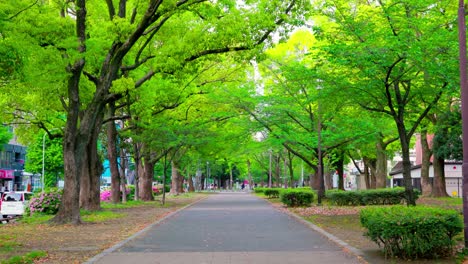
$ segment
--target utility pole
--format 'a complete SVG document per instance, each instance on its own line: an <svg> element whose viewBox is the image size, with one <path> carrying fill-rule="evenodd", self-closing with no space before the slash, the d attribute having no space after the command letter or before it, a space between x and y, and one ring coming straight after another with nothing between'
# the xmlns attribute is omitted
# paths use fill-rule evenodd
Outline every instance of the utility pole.
<svg viewBox="0 0 468 264"><path fill-rule="evenodd" d="M467 74L466 39L466 28L465 15L464 0L459 0L458 18L459 36L459 45L460 77L462 113L462 131L463 153L462 176L463 177L462 188L464 224L464 240L465 248L468 248L468 115L468 91Z"/></svg>

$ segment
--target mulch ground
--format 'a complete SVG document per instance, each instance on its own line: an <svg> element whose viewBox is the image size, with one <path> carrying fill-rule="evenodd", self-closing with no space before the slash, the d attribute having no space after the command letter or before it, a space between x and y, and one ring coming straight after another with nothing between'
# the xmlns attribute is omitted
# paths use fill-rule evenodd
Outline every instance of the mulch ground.
<svg viewBox="0 0 468 264"><path fill-rule="evenodd" d="M167 207L161 207L157 201L137 207L112 210L123 214L123 217L102 222L90 223L85 223L81 225L52 225L48 224L32 225L24 224L20 222L16 223L10 223L0 226L0 246L6 246L1 241L1 237L14 241L14 250L7 252L0 252L0 262L8 258L12 255L21 255L34 250L39 250L46 251L48 256L34 262L36 263L82 263L106 249L125 239L172 212L197 200L202 199L206 195L195 195L190 197L186 197L168 198Z"/></svg>

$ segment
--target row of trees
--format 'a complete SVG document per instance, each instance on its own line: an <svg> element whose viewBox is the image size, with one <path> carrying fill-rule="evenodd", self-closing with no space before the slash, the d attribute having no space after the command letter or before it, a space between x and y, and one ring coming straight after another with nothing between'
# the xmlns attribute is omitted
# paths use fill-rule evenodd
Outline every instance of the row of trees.
<svg viewBox="0 0 468 264"><path fill-rule="evenodd" d="M2 80L2 106L9 115L4 121L25 125L18 127L17 132L26 142L40 128L52 137L58 133L63 136L64 177L65 181L63 201L58 213L52 221L59 223L81 223L79 208L99 210L99 176L103 168L97 150L101 130L106 129L108 158L111 162L113 199L119 199L119 177L116 159L125 150L132 153L140 179L140 199L149 200L154 164L160 160L171 161L174 185L180 167L197 159L196 155L216 153L221 156L229 150L223 140L229 140L233 137L248 138L237 131L234 136L228 128L227 121L236 117L238 111L221 100L211 101L223 91L245 79L245 72L237 71L269 43L274 32L287 33L291 27L298 25L308 10L308 1L250 1L242 4L229 0L218 1L190 0L153 0L144 2L128 0L110 1L73 0L31 2L3 1L0 5L0 37L9 68L9 73ZM218 142L207 142L221 125L225 125L225 132ZM123 120L119 143L114 120ZM190 152L197 147L198 153ZM121 153L116 152L119 144Z"/></svg>
<svg viewBox="0 0 468 264"><path fill-rule="evenodd" d="M9 0L0 2L1 105L5 112L3 122L16 123L18 135L25 142L33 142L36 134L47 133L50 138L62 137L65 187L62 205L53 222L80 224L79 208L99 210L99 177L102 171L102 156L109 158L112 177L112 202L119 202L129 156L136 164L138 198L152 200L151 189L155 167L162 164L164 173L171 166L173 193L181 192L183 179L196 174L199 161L218 160L227 165L225 171L231 176L234 168L239 169L246 179L267 185L292 184L296 179L300 160L307 172L315 172L310 183L324 194L323 172L337 171L340 177L339 186L343 188L343 165L354 159L364 160L367 187L385 187L388 156L399 149L403 157L405 185L410 202L414 203L410 174L409 150L413 133L436 134L433 146L426 144L425 154L434 153L434 168L438 168L433 190L429 189L428 174L422 175L425 194L445 195L443 164L444 158L458 158L453 149L457 145L458 87L456 51L455 6L449 0L431 1L315 1L313 5L306 1L254 1L154 0L143 2L130 0L108 1L80 0L38 1L27 3ZM273 46L277 38L288 42ZM99 144L105 145L105 152L99 152Z"/></svg>

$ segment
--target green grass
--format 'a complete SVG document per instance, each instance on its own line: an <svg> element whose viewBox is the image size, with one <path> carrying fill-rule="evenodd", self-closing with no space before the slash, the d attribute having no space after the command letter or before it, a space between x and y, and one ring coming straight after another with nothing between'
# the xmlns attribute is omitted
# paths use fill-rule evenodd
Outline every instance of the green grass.
<svg viewBox="0 0 468 264"><path fill-rule="evenodd" d="M44 251L33 251L21 256L13 256L8 259L1 262L3 264L30 264L34 263L34 260L37 259L48 256L46 255L48 254Z"/></svg>
<svg viewBox="0 0 468 264"><path fill-rule="evenodd" d="M15 241L16 240L16 236L14 235L13 235L4 234L0 235L0 253L6 253L14 251L17 247L21 246L22 245Z"/></svg>
<svg viewBox="0 0 468 264"><path fill-rule="evenodd" d="M139 201L131 200L124 203L119 203L115 204L110 202L101 202L101 207L104 209L116 209L129 208L138 207L144 205L153 203L157 204L158 203L157 201L151 202L146 202L138 200Z"/></svg>
<svg viewBox="0 0 468 264"><path fill-rule="evenodd" d="M121 218L125 216L127 214L113 212L109 210L94 211L90 212L92 211L81 210L81 217L83 221L90 222L104 222L108 220Z"/></svg>
<svg viewBox="0 0 468 264"><path fill-rule="evenodd" d="M49 221L53 216L53 215L35 214L31 216L25 216L19 219L18 221L25 224L43 224Z"/></svg>

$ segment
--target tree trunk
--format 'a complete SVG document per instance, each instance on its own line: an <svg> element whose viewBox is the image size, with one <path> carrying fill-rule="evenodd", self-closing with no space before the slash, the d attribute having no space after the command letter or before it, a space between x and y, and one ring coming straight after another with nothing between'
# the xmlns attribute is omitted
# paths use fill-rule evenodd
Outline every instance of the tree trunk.
<svg viewBox="0 0 468 264"><path fill-rule="evenodd" d="M86 151L87 133L81 133L78 126L81 103L79 93L80 79L85 63L84 57L77 60L73 65L69 65L67 70L70 74L67 85L69 101L63 144L64 168L64 192L59 209L55 217L50 220L54 223L64 223L81 224L79 201L80 187L80 178L82 174L83 157ZM77 0L76 5L77 9L76 14L76 32L79 43L78 52L84 53L86 49L85 45L86 37L86 0Z"/></svg>
<svg viewBox="0 0 468 264"><path fill-rule="evenodd" d="M150 201L154 200L153 194L152 191L152 185L154 173L154 169L155 163L151 158L151 154L149 152L145 151L144 152L144 168L141 179L139 181L140 185L139 194L140 199L144 201Z"/></svg>
<svg viewBox="0 0 468 264"><path fill-rule="evenodd" d="M122 146L120 148L120 159L121 163L120 170L120 188L122 196L122 203L126 203L127 201L126 179L126 173L125 173L128 169L128 165L129 161L128 161L124 150Z"/></svg>
<svg viewBox="0 0 468 264"><path fill-rule="evenodd" d="M369 169L367 163L364 162L364 173L365 185L366 189L370 189L370 182Z"/></svg>
<svg viewBox="0 0 468 264"><path fill-rule="evenodd" d="M414 194L411 173L411 167L412 165L410 159L409 150L409 143L410 141L407 134L402 120L400 120L397 123L398 130L401 147L402 153L403 176L403 180L405 188L405 192L408 205L416 205L416 202Z"/></svg>
<svg viewBox="0 0 468 264"><path fill-rule="evenodd" d="M433 160L434 178L433 190L432 191L432 196L437 197L445 197L449 196L447 193L446 189L445 172L445 162L444 157L439 156L435 153L437 153L440 146L440 142L435 137L433 141L433 150L434 156Z"/></svg>
<svg viewBox="0 0 468 264"><path fill-rule="evenodd" d="M288 151L288 156L287 154L288 160L288 167L290 180L290 184L293 189L295 187L294 180L294 174L293 161L293 157L294 157L291 152Z"/></svg>
<svg viewBox="0 0 468 264"><path fill-rule="evenodd" d="M171 161L172 172L171 177L171 188L170 193L176 195L180 194L180 174L178 166L175 161Z"/></svg>
<svg viewBox="0 0 468 264"><path fill-rule="evenodd" d="M251 163L249 159L247 159L247 162L248 176L250 189L253 189L254 186L253 186L251 170ZM230 182L232 182L232 177L233 177L232 173L232 169L231 169L230 170ZM231 168L231 165L230 167Z"/></svg>
<svg viewBox="0 0 468 264"><path fill-rule="evenodd" d="M97 117L97 122L91 137L87 145L85 158L86 162L83 167L82 173L80 193L80 199L81 207L86 210L91 211L96 211L101 209L100 204L100 178L103 170L101 161L98 155L97 147L97 143L100 130L100 125L102 122L102 114L101 118Z"/></svg>
<svg viewBox="0 0 468 264"><path fill-rule="evenodd" d="M379 139L379 141L376 146L376 151L375 170L375 174L373 178L374 180L375 178L375 188L385 188L387 185L387 155L385 149L385 145L382 140L383 139Z"/></svg>
<svg viewBox="0 0 468 264"><path fill-rule="evenodd" d="M449 196L446 191L445 174L445 169L444 171L445 163L444 158L440 158L434 157L433 161L434 175L434 184L432 192L432 196L435 197L447 197Z"/></svg>
<svg viewBox="0 0 468 264"><path fill-rule="evenodd" d="M336 162L335 164L336 166L336 170L338 174L338 189L343 190L344 190L344 153L345 152L341 151L339 153L339 158Z"/></svg>
<svg viewBox="0 0 468 264"><path fill-rule="evenodd" d="M178 188L177 192L179 193L183 193L185 192L184 187L184 183L185 179L183 174L182 173L181 174L179 169L179 171L179 175L178 179L179 181Z"/></svg>
<svg viewBox="0 0 468 264"><path fill-rule="evenodd" d="M232 165L229 166L230 170L229 174L230 176L229 189L232 190L233 188L233 174ZM250 166L249 169L250 171Z"/></svg>
<svg viewBox="0 0 468 264"><path fill-rule="evenodd" d="M189 166L191 165L187 166L187 180L188 188L188 192L195 192L195 189L192 177L190 174L190 170L191 166Z"/></svg>
<svg viewBox="0 0 468 264"><path fill-rule="evenodd" d="M281 182L280 177L280 156L279 153L276 157L275 155L275 181L276 181L274 186L276 187L280 187Z"/></svg>
<svg viewBox="0 0 468 264"><path fill-rule="evenodd" d="M432 185L430 181L429 173L430 165L430 159L432 155L432 152L429 146L429 144L427 138L427 130L423 129L421 132L420 136L420 140L422 149L422 154L421 175L421 179L422 195L424 196L428 196L432 195Z"/></svg>
<svg viewBox="0 0 468 264"><path fill-rule="evenodd" d="M140 148L139 143L134 143L134 151L135 169L135 188L134 199L135 201L139 199L139 183L141 163L140 154Z"/></svg>
<svg viewBox="0 0 468 264"><path fill-rule="evenodd" d="M111 203L120 203L120 176L118 167L116 141L117 143L117 130L114 122L110 120L107 124L107 157L109 161L109 166L111 174ZM115 114L115 103L111 102L108 107L108 117L113 117Z"/></svg>

